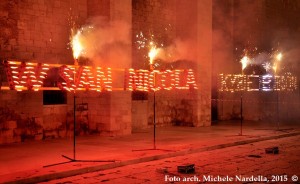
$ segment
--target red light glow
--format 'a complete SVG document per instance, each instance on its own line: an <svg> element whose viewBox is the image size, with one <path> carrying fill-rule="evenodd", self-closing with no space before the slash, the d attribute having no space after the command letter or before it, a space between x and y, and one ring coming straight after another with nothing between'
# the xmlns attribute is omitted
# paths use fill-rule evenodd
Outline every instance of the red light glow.
<svg viewBox="0 0 300 184"><path fill-rule="evenodd" d="M151 71L139 69L140 70L130 69L116 69L96 67L87 66L47 64L35 63L29 63L13 61L8 61L4 63L9 86L10 87L3 87L0 89L8 89L20 91L25 90L32 90L36 91L45 89L46 90L58 90L58 88L52 87L43 87L43 81L46 77L48 71L50 67L59 67L59 75L63 78L64 82L58 83L59 89L75 92L77 90L91 90L99 92L106 91L118 90L141 91L156 91L161 90L184 89L197 89L194 72L192 69L184 70L166 70L162 71L158 70L151 70ZM123 88L112 88L112 70L124 72L125 70L125 79Z"/></svg>

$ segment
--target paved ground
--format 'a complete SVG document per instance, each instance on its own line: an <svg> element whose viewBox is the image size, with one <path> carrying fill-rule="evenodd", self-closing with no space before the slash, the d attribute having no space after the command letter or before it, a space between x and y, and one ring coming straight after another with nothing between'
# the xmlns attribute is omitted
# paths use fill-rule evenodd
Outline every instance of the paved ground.
<svg viewBox="0 0 300 184"><path fill-rule="evenodd" d="M117 171L124 167L119 166L133 167L127 165L134 165L151 161L175 157L183 156L192 157L191 153L197 153L207 155L218 153L219 149L224 148L229 151L224 153L230 158L234 154L239 154L238 150L233 152L234 146L240 146L251 143L256 145L260 141L271 140L279 137L283 139L300 135L300 129L298 124L281 126L282 131L276 131L276 125L263 122L245 122L243 129L243 136L237 136L240 131L239 122L223 122L215 126L207 127L179 127L157 128L157 147L173 151L155 150L137 152L133 152L134 149L153 148L153 134L152 129L147 130L127 136L117 137L110 137L88 136L78 138L76 144L76 159L108 160L115 159L117 162L75 162L49 167L42 167L46 165L64 162L67 160L60 155L66 155L73 158L72 139L60 139L30 142L16 144L0 145L0 183L6 182L23 183L33 183L67 177L99 170L106 172L105 176L109 176L110 170L118 167ZM156 172L157 166L146 166L147 170L152 170L153 172L150 178L158 182L161 178L157 177L157 173L165 171L164 170ZM196 164L197 176L200 176L203 164L195 162ZM245 154L239 159L260 160L264 160L262 158L246 157ZM175 173L177 167L165 166L169 167L168 172ZM97 178L95 182L106 181L105 177ZM199 162L205 161L206 156L199 156ZM213 157L207 160L215 161L219 157ZM166 161L167 165L173 163L172 161ZM216 167L215 173L221 167ZM298 143L294 148L299 148ZM128 177L128 172L123 174ZM174 162L175 166L178 163ZM164 164L161 168L165 167Z"/></svg>
<svg viewBox="0 0 300 184"><path fill-rule="evenodd" d="M238 177L258 177L262 182L254 182L257 183L263 183L263 179L267 179L271 183L292 183L292 176L296 181L295 176L300 177L300 136L291 137L278 139L260 142L227 148L181 156L127 166L96 172L79 175L58 180L49 181L48 183L54 184L63 183L86 183L90 184L95 183L154 183L202 183L205 179L207 183L215 183L212 178L222 178L228 176L222 183L237 183ZM181 174L177 172L177 166L186 164L191 163L195 164L196 172L192 174ZM265 148L271 146L279 146L279 154L265 154ZM253 183L251 182L239 182L242 183ZM232 178L232 182L228 181Z"/></svg>

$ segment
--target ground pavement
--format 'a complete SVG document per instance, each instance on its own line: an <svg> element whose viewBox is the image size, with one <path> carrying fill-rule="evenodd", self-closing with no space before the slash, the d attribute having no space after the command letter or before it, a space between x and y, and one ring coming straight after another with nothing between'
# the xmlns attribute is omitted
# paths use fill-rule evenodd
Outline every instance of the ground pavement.
<svg viewBox="0 0 300 184"><path fill-rule="evenodd" d="M211 183L266 183L265 180L271 183L292 183L300 180L296 178L300 176L300 136L293 136L248 144L192 154L137 164L101 171L89 173L47 182L51 184L68 183L84 183L88 184L101 183L118 183L122 184L131 183L158 183ZM195 164L195 173L189 174L177 173L177 165ZM271 145L275 145L279 146L279 154L265 154L265 148Z"/></svg>
<svg viewBox="0 0 300 184"><path fill-rule="evenodd" d="M60 155L73 156L73 148L72 139L58 139L3 145L0 146L0 183L8 182L21 183L34 183L53 180L70 176L87 173L94 171L101 171L109 173L111 169L131 167L137 164L145 163L150 163L150 161L173 158L176 159L181 156L188 156L198 154L211 154L215 153L220 156L224 152L218 153L219 150L230 150L224 153L229 156L234 153L239 153L239 149L233 152L231 150L243 145L247 146L253 144L274 140L274 142L261 146L261 152L255 154L262 154L264 147L278 145L277 141L296 137L299 141L300 129L298 124L281 126L279 131L277 131L276 125L259 122L245 122L243 128L243 136L238 136L240 129L239 122L227 122L208 127L160 127L157 129L156 144L157 148L162 148L166 150L131 151L136 149L153 148L153 134L152 129L134 133L132 135L116 137L84 136L76 138L76 159L103 160L115 160L115 162L73 162L44 168L43 166L68 161ZM217 162L218 156L205 160L195 161L196 165L196 172L201 171L206 162L202 164L200 162L209 160ZM173 164L168 170L164 168L160 171L154 163L152 171L166 173L170 172L174 174L176 169ZM244 155L250 150L245 149L241 159L258 160L264 159L253 157L248 157ZM208 172L217 173L218 169L222 169L222 167L217 168L206 171ZM104 179L96 178L96 182L104 180L110 174L105 174ZM160 182L162 178L160 176L153 181ZM165 163L172 163L176 165L178 163L170 161ZM292 159L290 152L286 156ZM286 145L282 143L280 150L284 151L281 147ZM106 181L114 181L110 177ZM203 156L195 156L197 157L210 158ZM86 183L86 181L81 180L80 182ZM128 177L128 173L123 173ZM195 173L200 177L200 173ZM299 148L298 144L294 147ZM104 176L101 172L99 175ZM278 156L284 155L280 153ZM142 182L138 180L134 182Z"/></svg>

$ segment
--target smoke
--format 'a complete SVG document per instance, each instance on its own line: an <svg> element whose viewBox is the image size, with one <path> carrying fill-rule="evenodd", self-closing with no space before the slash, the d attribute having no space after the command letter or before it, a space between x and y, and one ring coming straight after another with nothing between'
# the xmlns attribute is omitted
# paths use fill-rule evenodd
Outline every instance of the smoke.
<svg viewBox="0 0 300 184"><path fill-rule="evenodd" d="M96 18L89 19L87 24L80 29L79 39L83 49L81 53L80 57L85 58L92 62L94 65L104 67L118 67L125 68L131 65L131 47L130 26L126 23L122 21L108 21L101 17L94 17Z"/></svg>
<svg viewBox="0 0 300 184"><path fill-rule="evenodd" d="M268 3L268 8L264 2L265 1L242 0L244 1L232 0L213 0L213 57L214 73L226 73L239 72L241 65L239 61L246 55L251 59L250 64L255 65L265 65L269 63L272 65L276 62L278 63L279 71L294 71L294 73L299 73L300 66L299 62L300 54L300 48L299 35L300 25L295 16L300 12L297 10L289 14L283 13L287 10L282 9L286 4L281 1L277 1L272 4ZM279 63L276 60L276 56L280 51L282 54L282 59ZM273 9L278 9L278 14L271 13Z"/></svg>
<svg viewBox="0 0 300 184"><path fill-rule="evenodd" d="M272 47L269 52L262 52L253 56L251 59L250 63L254 65L264 65L267 63L277 64L278 68L277 67L278 72L282 74L287 73L291 73L295 74L299 73L299 69L300 48L300 44L298 41L300 38L299 33L298 35L299 27L297 31L290 29L288 29L284 27L272 32L270 32L271 35L271 39L267 42L270 42L271 47ZM280 61L278 57L279 53L283 56L280 59Z"/></svg>
<svg viewBox="0 0 300 184"><path fill-rule="evenodd" d="M289 50L284 53L283 54L283 61L284 65L282 69L287 72L289 72L288 71L298 75L299 78L300 76L300 57L300 46L293 48Z"/></svg>
<svg viewBox="0 0 300 184"><path fill-rule="evenodd" d="M197 6L196 5L200 2L194 1L163 1L167 5L164 7L154 7L152 12L158 12L153 14L146 18L146 22L148 22L151 24L142 27L144 33L148 33L147 27L150 31L150 34L146 40L153 41L156 45L156 49L158 49L158 52L154 60L158 60L157 62L162 64L162 69L164 64L167 67L176 65L176 63L186 63L183 65L189 66L189 65L198 61L200 48L197 41L200 37L197 30L198 22L197 18L198 14ZM158 16L166 14L168 16L160 17ZM139 39L139 43L143 43L141 39ZM153 21L156 25L154 27L152 24ZM171 64L168 63L175 63Z"/></svg>
<svg viewBox="0 0 300 184"><path fill-rule="evenodd" d="M159 59L164 61L162 62L166 62L168 63L180 60L196 61L197 59L197 51L196 46L195 48L196 43L194 40L190 39L175 39L173 43L168 46L163 48L159 48L156 56L155 59Z"/></svg>
<svg viewBox="0 0 300 184"><path fill-rule="evenodd" d="M299 78L300 74L300 58L300 41L299 43L300 37L299 33L300 29L300 25L298 22L298 29L296 24L295 27L293 27L289 28L291 29L283 28L276 30L272 36L275 38L273 44L281 50L282 50L282 59L281 66L280 68L282 73L289 72L293 73L298 75Z"/></svg>
<svg viewBox="0 0 300 184"><path fill-rule="evenodd" d="M212 45L213 53L212 57L213 61L213 68L212 73L216 76L220 73L232 73L235 71L240 71L241 64L236 60L235 60L233 51L235 51L234 47L233 38L234 25L233 24L233 12L232 7L233 5L233 1L224 0L214 0L213 3L212 27L213 31L212 41L213 41Z"/></svg>
<svg viewBox="0 0 300 184"><path fill-rule="evenodd" d="M250 64L259 65L261 65L267 62L270 62L271 59L270 54L266 53L267 52L264 52L260 53L254 57L252 58L250 58Z"/></svg>

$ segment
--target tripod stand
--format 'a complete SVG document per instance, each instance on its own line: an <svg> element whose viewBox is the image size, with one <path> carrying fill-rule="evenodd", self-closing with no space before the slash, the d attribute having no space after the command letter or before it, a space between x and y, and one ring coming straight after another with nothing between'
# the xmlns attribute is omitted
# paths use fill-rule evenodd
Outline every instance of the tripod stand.
<svg viewBox="0 0 300 184"><path fill-rule="evenodd" d="M241 91L240 104L240 111L241 115L240 122L240 132L239 136L242 136L243 134L242 132L243 128L243 94Z"/></svg>
<svg viewBox="0 0 300 184"><path fill-rule="evenodd" d="M242 89L241 88L240 103L240 133L239 133L236 135L234 136L246 136L244 135L243 134L243 118L244 120L243 115L243 90L248 89L246 88ZM244 75L242 71L242 76L244 76ZM247 79L246 82L247 84Z"/></svg>
<svg viewBox="0 0 300 184"><path fill-rule="evenodd" d="M155 150L170 151L171 151L173 150L159 149L156 147L156 93L154 88L153 93L153 148L146 149L142 149L132 150L133 151L140 151ZM153 67L154 66L150 65L150 71L153 71ZM154 71L154 78L153 76L154 83L154 87L155 85L155 73Z"/></svg>
<svg viewBox="0 0 300 184"><path fill-rule="evenodd" d="M82 160L76 159L76 99L75 92L74 90L73 103L74 103L73 108L74 115L73 118L74 118L73 125L73 158L67 157L69 156L62 155L62 157L66 158L68 161L57 163L52 164L43 166L44 167L49 167L64 164L75 162L116 162L116 160Z"/></svg>
<svg viewBox="0 0 300 184"><path fill-rule="evenodd" d="M168 151L172 151L174 150L158 149L156 146L156 97L155 92L154 90L153 97L153 101L154 99L153 106L153 112L154 110L153 114L154 118L153 116L153 148L143 149L131 150L134 151L146 151L155 150Z"/></svg>
<svg viewBox="0 0 300 184"><path fill-rule="evenodd" d="M284 132L289 132L287 131L292 129L288 128L280 128L280 118L279 103L280 105L279 100L279 91L277 88L276 95L276 99L277 97L276 104L277 118L276 118L277 120L277 124L276 122L277 127L275 131Z"/></svg>

